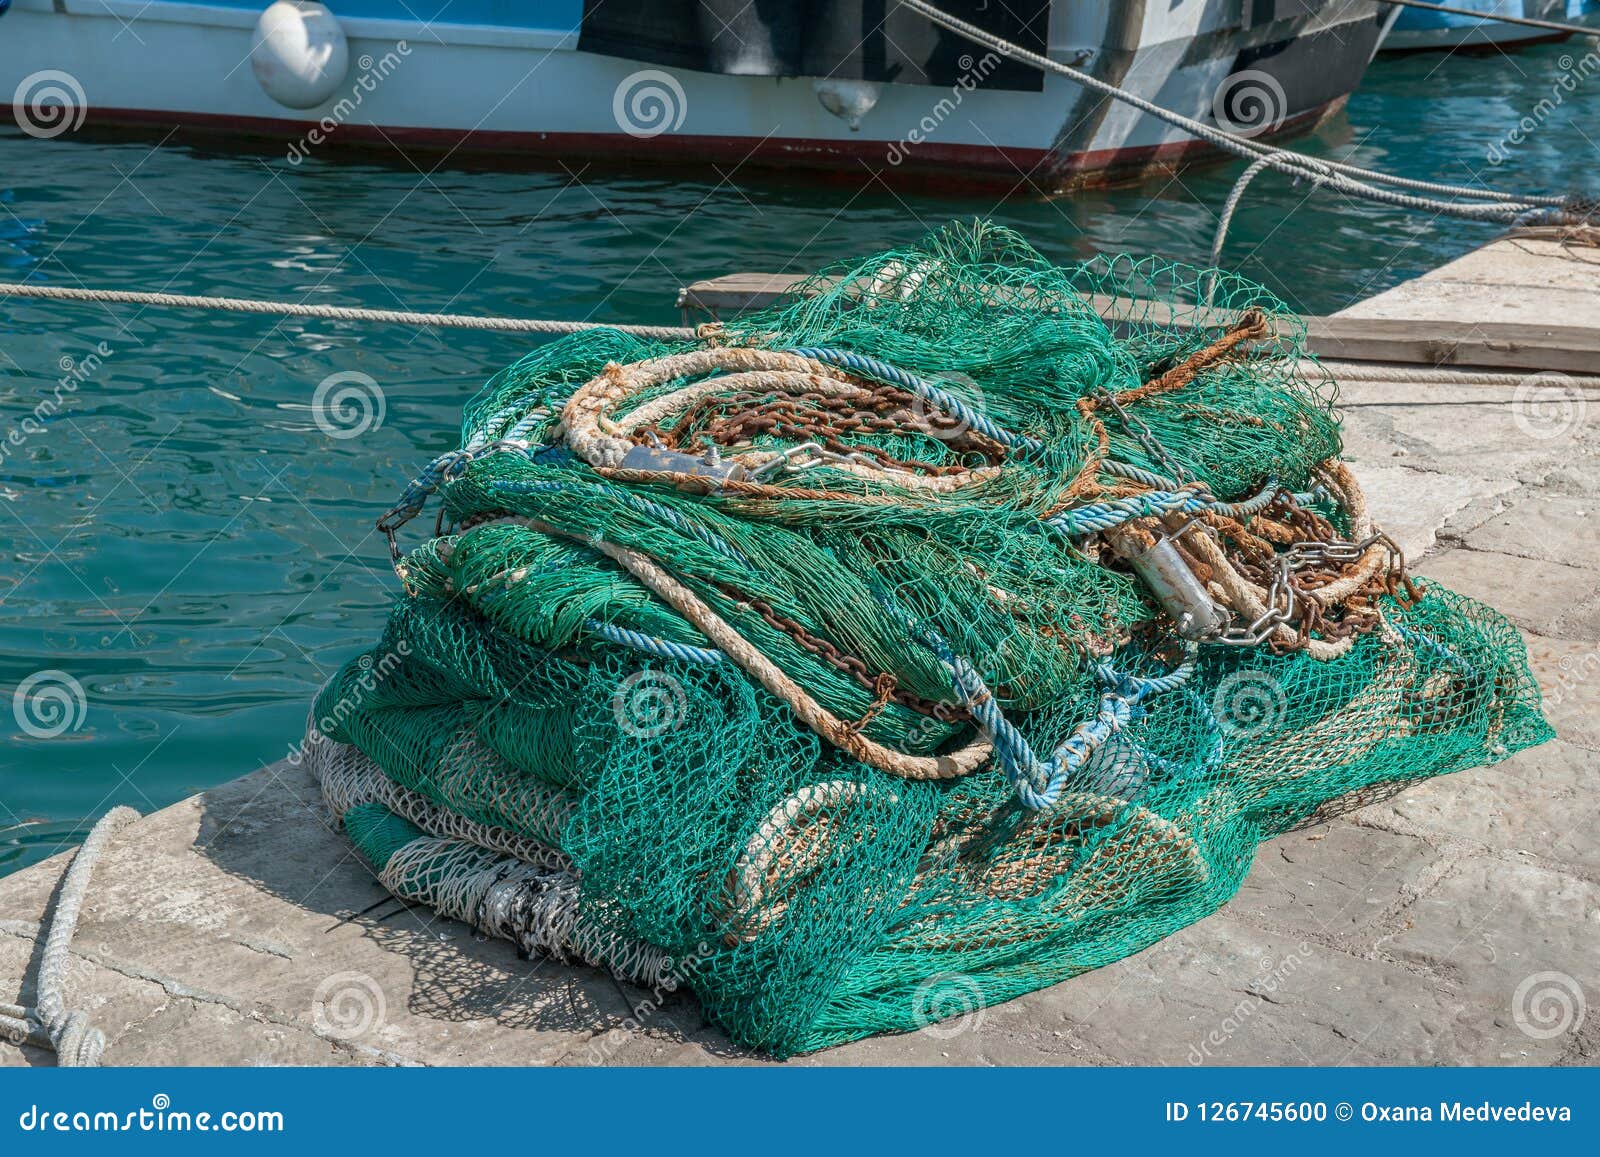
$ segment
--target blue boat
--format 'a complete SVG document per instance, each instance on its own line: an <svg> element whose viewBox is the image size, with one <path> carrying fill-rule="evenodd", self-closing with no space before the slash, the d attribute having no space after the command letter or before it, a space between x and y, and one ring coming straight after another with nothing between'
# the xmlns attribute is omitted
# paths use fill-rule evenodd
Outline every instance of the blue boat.
<svg viewBox="0 0 1600 1157"><path fill-rule="evenodd" d="M1565 39L1568 34L1542 28L1506 23L1493 19L1496 14L1558 22L1591 24L1600 5L1593 0L1438 0L1452 7L1469 9L1485 14L1479 17L1404 7L1380 49L1387 53L1426 51L1491 51Z"/></svg>

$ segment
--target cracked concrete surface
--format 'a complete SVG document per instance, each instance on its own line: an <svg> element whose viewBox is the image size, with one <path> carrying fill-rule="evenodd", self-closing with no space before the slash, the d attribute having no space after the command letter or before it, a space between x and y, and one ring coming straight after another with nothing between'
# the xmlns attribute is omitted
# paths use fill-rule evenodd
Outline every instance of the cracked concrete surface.
<svg viewBox="0 0 1600 1157"><path fill-rule="evenodd" d="M790 1064L1600 1064L1600 716L1600 551L1593 513L1600 504L1600 392L1582 395L1548 382L1522 387L1360 383L1341 388L1350 459L1378 514L1428 574L1502 609L1524 632L1559 740L1498 765L1429 781L1329 823L1264 843L1239 895L1216 914L1120 963L918 1034L868 1039ZM672 997L635 1032L620 1027L649 995L592 970L519 960L511 948L390 898L340 835L303 772L280 763L154 814L116 839L97 872L75 943L67 997L108 1033L107 1064L762 1064L706 1024L690 998ZM1510 270L1530 285L1591 294L1595 278L1549 243L1503 242L1408 286L1426 302L1444 302L1434 281L1499 293ZM39 928L64 862L59 858L0 880L0 1000L31 999ZM1584 994L1560 1031L1516 1013L1555 982ZM1362 306L1365 316L1415 316L1404 286ZM0 1064L54 1063L48 1053L0 1045ZM1493 249L1514 246L1512 263L1495 263Z"/></svg>

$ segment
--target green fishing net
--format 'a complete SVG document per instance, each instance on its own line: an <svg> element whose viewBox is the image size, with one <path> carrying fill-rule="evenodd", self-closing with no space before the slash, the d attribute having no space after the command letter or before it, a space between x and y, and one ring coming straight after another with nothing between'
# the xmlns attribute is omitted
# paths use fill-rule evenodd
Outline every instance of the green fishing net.
<svg viewBox="0 0 1600 1157"><path fill-rule="evenodd" d="M647 985L692 988L707 1016L737 1041L783 1057L1004 1000L1121 958L1215 910L1236 891L1261 840L1409 781L1498 760L1549 737L1518 633L1492 609L1403 574L1341 469L1333 385L1305 353L1299 321L1265 290L1224 273L1121 257L1056 268L1013 233L977 223L812 278L784 305L674 346L601 329L544 346L494 377L466 409L462 449L433 464L381 526L420 544L397 558L403 584L383 639L329 682L312 711L308 750L333 809L388 887L543 955L586 961ZM1231 635L1179 630L1177 606L1133 560L1164 542L1228 619ZM702 349L717 365L649 375L637 366ZM432 502L439 532L425 543L407 520ZM573 402L598 381L619 384L592 412Z"/></svg>

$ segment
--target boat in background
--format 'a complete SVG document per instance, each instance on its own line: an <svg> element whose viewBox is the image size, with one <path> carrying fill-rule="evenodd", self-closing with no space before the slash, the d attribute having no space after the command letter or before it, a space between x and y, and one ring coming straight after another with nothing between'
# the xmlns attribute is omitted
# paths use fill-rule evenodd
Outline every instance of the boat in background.
<svg viewBox="0 0 1600 1157"><path fill-rule="evenodd" d="M1470 16L1404 7L1380 50L1388 54L1424 51L1468 51L1485 52L1567 39L1569 34L1541 28L1505 23L1492 18L1498 14L1550 21L1594 23L1600 7L1594 0L1448 0L1449 6L1483 12L1483 16Z"/></svg>
<svg viewBox="0 0 1600 1157"><path fill-rule="evenodd" d="M709 166L786 166L861 179L912 181L919 188L1049 192L1166 169L1206 155L1213 148L1146 114L995 55L882 0L816 0L758 11L746 0L336 0L331 4L229 0L14 0L0 28L0 91L11 91L19 126L42 137L86 126L133 126L176 138L208 133L251 138L297 163L309 154L356 145L413 153L488 154L524 158L655 160ZM1396 11L1378 0L1259 0L1245 5L1201 0L945 1L947 11L1173 110L1262 139L1305 129L1339 108L1361 79Z"/></svg>

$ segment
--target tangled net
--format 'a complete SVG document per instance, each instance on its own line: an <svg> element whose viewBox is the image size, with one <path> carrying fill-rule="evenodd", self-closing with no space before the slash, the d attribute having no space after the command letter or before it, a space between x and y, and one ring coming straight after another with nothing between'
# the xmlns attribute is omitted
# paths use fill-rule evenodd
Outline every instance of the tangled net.
<svg viewBox="0 0 1600 1157"><path fill-rule="evenodd" d="M404 587L380 644L331 679L312 712L308 750L331 806L389 888L540 954L587 961L652 987L692 986L708 1016L741 1042L787 1056L1009 998L1125 956L1214 910L1236 891L1260 841L1378 789L1498 759L1549 736L1518 634L1492 610L1407 574L1339 456L1332 383L1308 379L1300 323L1263 289L1219 272L1120 258L1054 268L1013 233L975 224L816 277L788 305L674 346L603 330L549 344L496 376L466 410L463 448L438 459L379 524L395 542L437 493L435 537L395 559Z"/></svg>

